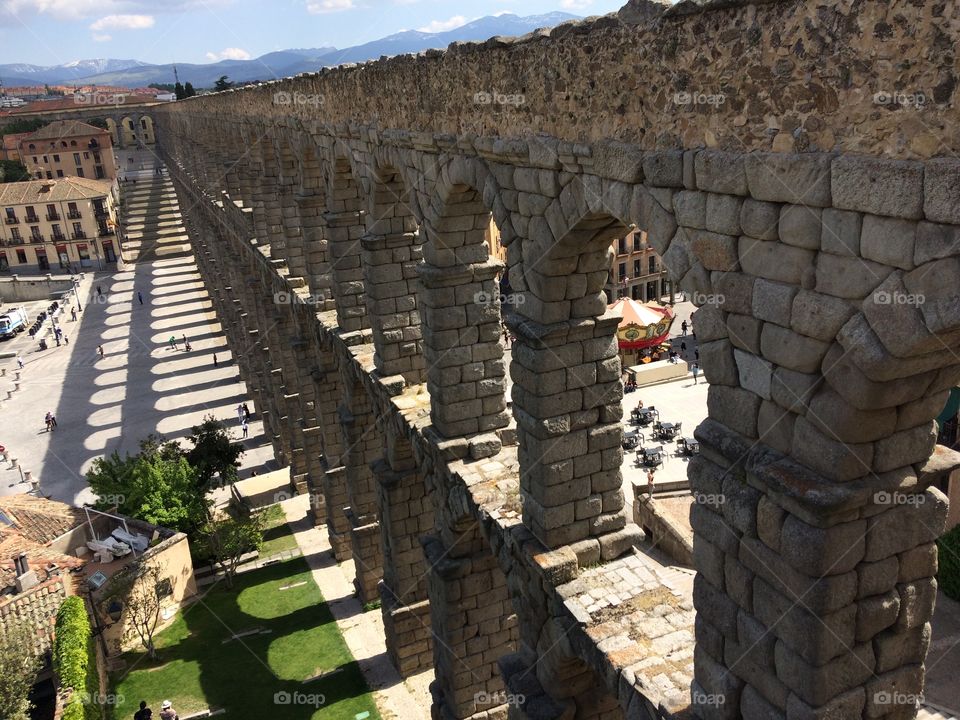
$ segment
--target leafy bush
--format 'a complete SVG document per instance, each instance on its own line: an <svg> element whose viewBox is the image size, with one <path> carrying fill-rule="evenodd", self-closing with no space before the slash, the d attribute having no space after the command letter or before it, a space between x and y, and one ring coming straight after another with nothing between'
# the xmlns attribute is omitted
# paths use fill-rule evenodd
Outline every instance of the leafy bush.
<svg viewBox="0 0 960 720"><path fill-rule="evenodd" d="M84 702L100 693L96 667L96 660L92 650L92 633L84 600L76 595L66 599L57 614L53 652L53 667L63 687L72 687L74 691L62 717L66 720L93 720L100 717L99 706L96 702Z"/></svg>
<svg viewBox="0 0 960 720"><path fill-rule="evenodd" d="M938 582L940 589L949 597L960 602L960 524L943 536L937 541L939 559Z"/></svg>

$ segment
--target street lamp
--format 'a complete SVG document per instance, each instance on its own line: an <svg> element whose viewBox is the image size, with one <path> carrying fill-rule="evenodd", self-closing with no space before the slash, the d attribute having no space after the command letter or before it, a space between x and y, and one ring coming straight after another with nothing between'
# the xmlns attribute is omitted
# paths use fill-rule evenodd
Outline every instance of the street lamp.
<svg viewBox="0 0 960 720"><path fill-rule="evenodd" d="M82 312L82 307L79 295L79 281L76 277L72 277L73 285L76 299L78 307L78 311Z"/></svg>

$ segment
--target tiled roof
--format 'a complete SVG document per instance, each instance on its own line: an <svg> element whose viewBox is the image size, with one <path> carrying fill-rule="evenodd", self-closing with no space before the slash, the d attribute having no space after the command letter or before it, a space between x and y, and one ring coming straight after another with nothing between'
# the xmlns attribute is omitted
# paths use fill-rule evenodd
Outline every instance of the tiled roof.
<svg viewBox="0 0 960 720"><path fill-rule="evenodd" d="M34 543L46 544L86 521L84 510L60 502L28 495L12 495L0 498L0 510L13 523L12 527L0 521L0 539L13 531Z"/></svg>
<svg viewBox="0 0 960 720"><path fill-rule="evenodd" d="M102 134L109 134L109 131L78 120L56 120L26 136L21 142L27 143L32 141L49 140L58 140L64 138Z"/></svg>
<svg viewBox="0 0 960 720"><path fill-rule="evenodd" d="M39 204L62 201L100 198L109 195L111 190L111 182L75 177L67 177L54 180L38 180L4 184L0 185L0 205L9 206L21 204Z"/></svg>
<svg viewBox="0 0 960 720"><path fill-rule="evenodd" d="M71 96L56 100L34 101L20 107L11 109L9 114L29 114L41 112L71 110L80 110L90 107L99 107L92 105L87 105ZM155 96L145 95L130 95L120 93L116 95L117 104L112 102L101 106L105 115L109 115L116 104L122 105L136 105L146 103L156 104L164 101L157 101Z"/></svg>
<svg viewBox="0 0 960 720"><path fill-rule="evenodd" d="M14 558L25 553L30 569L35 570L39 583L48 579L48 567L53 563L65 574L69 569L82 567L89 560L64 554L34 542L14 532L0 537L0 604L7 600L5 596L15 590L16 572Z"/></svg>

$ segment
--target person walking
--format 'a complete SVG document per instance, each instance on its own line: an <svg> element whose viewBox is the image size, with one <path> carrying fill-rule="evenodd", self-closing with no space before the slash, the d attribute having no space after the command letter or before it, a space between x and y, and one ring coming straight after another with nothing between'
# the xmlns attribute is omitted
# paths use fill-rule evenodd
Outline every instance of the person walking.
<svg viewBox="0 0 960 720"><path fill-rule="evenodd" d="M98 352L101 358L104 358L104 349L102 345L99 345L97 349Z"/></svg>
<svg viewBox="0 0 960 720"><path fill-rule="evenodd" d="M77 318L77 311L75 307L74 307L72 308L71 309L71 319L74 323L75 322Z"/></svg>
<svg viewBox="0 0 960 720"><path fill-rule="evenodd" d="M52 419L52 414L48 411L46 414L45 419L46 431L51 432L53 428Z"/></svg>
<svg viewBox="0 0 960 720"><path fill-rule="evenodd" d="M55 339L56 345L59 347L61 345L61 341L60 334L56 332L55 333Z"/></svg>
<svg viewBox="0 0 960 720"><path fill-rule="evenodd" d="M145 700L141 700L139 706L140 709L136 712L134 716L134 720L152 720L152 710L148 708Z"/></svg>
<svg viewBox="0 0 960 720"><path fill-rule="evenodd" d="M182 337L183 342L187 350L188 349L189 351L189 343L185 334L183 334Z"/></svg>
<svg viewBox="0 0 960 720"><path fill-rule="evenodd" d="M143 305L143 296L141 291L138 291L137 294L138 300L140 305Z"/></svg>
<svg viewBox="0 0 960 720"><path fill-rule="evenodd" d="M213 357L213 363L214 367L218 367L218 361L217 356L214 352Z"/></svg>
<svg viewBox="0 0 960 720"><path fill-rule="evenodd" d="M16 357L16 361L20 370L24 369L24 363L21 356L20 357L19 352Z"/></svg>
<svg viewBox="0 0 960 720"><path fill-rule="evenodd" d="M242 428L242 438L248 438L249 428L247 421L244 419L241 426Z"/></svg>
<svg viewBox="0 0 960 720"><path fill-rule="evenodd" d="M245 419L249 420L251 416L247 403L242 403L242 406L244 414Z"/></svg>
<svg viewBox="0 0 960 720"><path fill-rule="evenodd" d="M98 285L96 287L98 297L102 297L103 296L103 292L101 287L102 286Z"/></svg>
<svg viewBox="0 0 960 720"><path fill-rule="evenodd" d="M698 377L700 370L699 366L696 362L692 367L692 372L694 380L694 384L697 384L698 380Z"/></svg>
<svg viewBox="0 0 960 720"><path fill-rule="evenodd" d="M236 410L238 418L238 422L242 424L245 419L245 414L244 409L242 404L238 404Z"/></svg>
<svg viewBox="0 0 960 720"><path fill-rule="evenodd" d="M654 489L654 469L649 469L647 475L647 493L650 498L652 498Z"/></svg>
<svg viewBox="0 0 960 720"><path fill-rule="evenodd" d="M687 350L687 346L685 342L681 342L680 348L683 355L685 355Z"/></svg>
<svg viewBox="0 0 960 720"><path fill-rule="evenodd" d="M175 336L171 335L169 339L169 347L172 349L177 350L178 348L177 342Z"/></svg>
<svg viewBox="0 0 960 720"><path fill-rule="evenodd" d="M682 336L685 336L687 332L688 326L687 320L683 320L681 324Z"/></svg>
<svg viewBox="0 0 960 720"><path fill-rule="evenodd" d="M164 700L161 706L161 710L159 717L163 720L179 720L179 716L173 708L170 700Z"/></svg>

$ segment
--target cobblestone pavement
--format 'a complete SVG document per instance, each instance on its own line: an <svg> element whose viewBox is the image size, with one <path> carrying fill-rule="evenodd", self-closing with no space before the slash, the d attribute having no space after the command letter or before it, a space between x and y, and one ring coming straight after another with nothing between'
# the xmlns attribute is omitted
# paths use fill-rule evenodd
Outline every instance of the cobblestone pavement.
<svg viewBox="0 0 960 720"><path fill-rule="evenodd" d="M235 407L247 401L254 413L241 472L272 465L272 450L232 359L191 254L171 184L144 179L138 187L126 186L127 265L116 272L85 273L79 288L82 310L76 322L71 321L68 307L61 317L61 326L71 342L39 352L35 342L21 339L3 345L22 350L25 364L19 386L10 400L2 400L15 385L16 359L0 361L8 371L0 380L0 441L19 462L19 469L4 463L0 471L0 495L27 491L30 485L21 481L21 468L40 480L41 493L69 502L84 502L92 499L83 476L96 458L114 451L135 452L141 439L151 433L182 440L207 413L236 424ZM56 416L59 425L53 433L45 432L44 415L48 410ZM178 339L176 351L167 345L171 334ZM184 350L183 335L190 341L191 351Z"/></svg>

